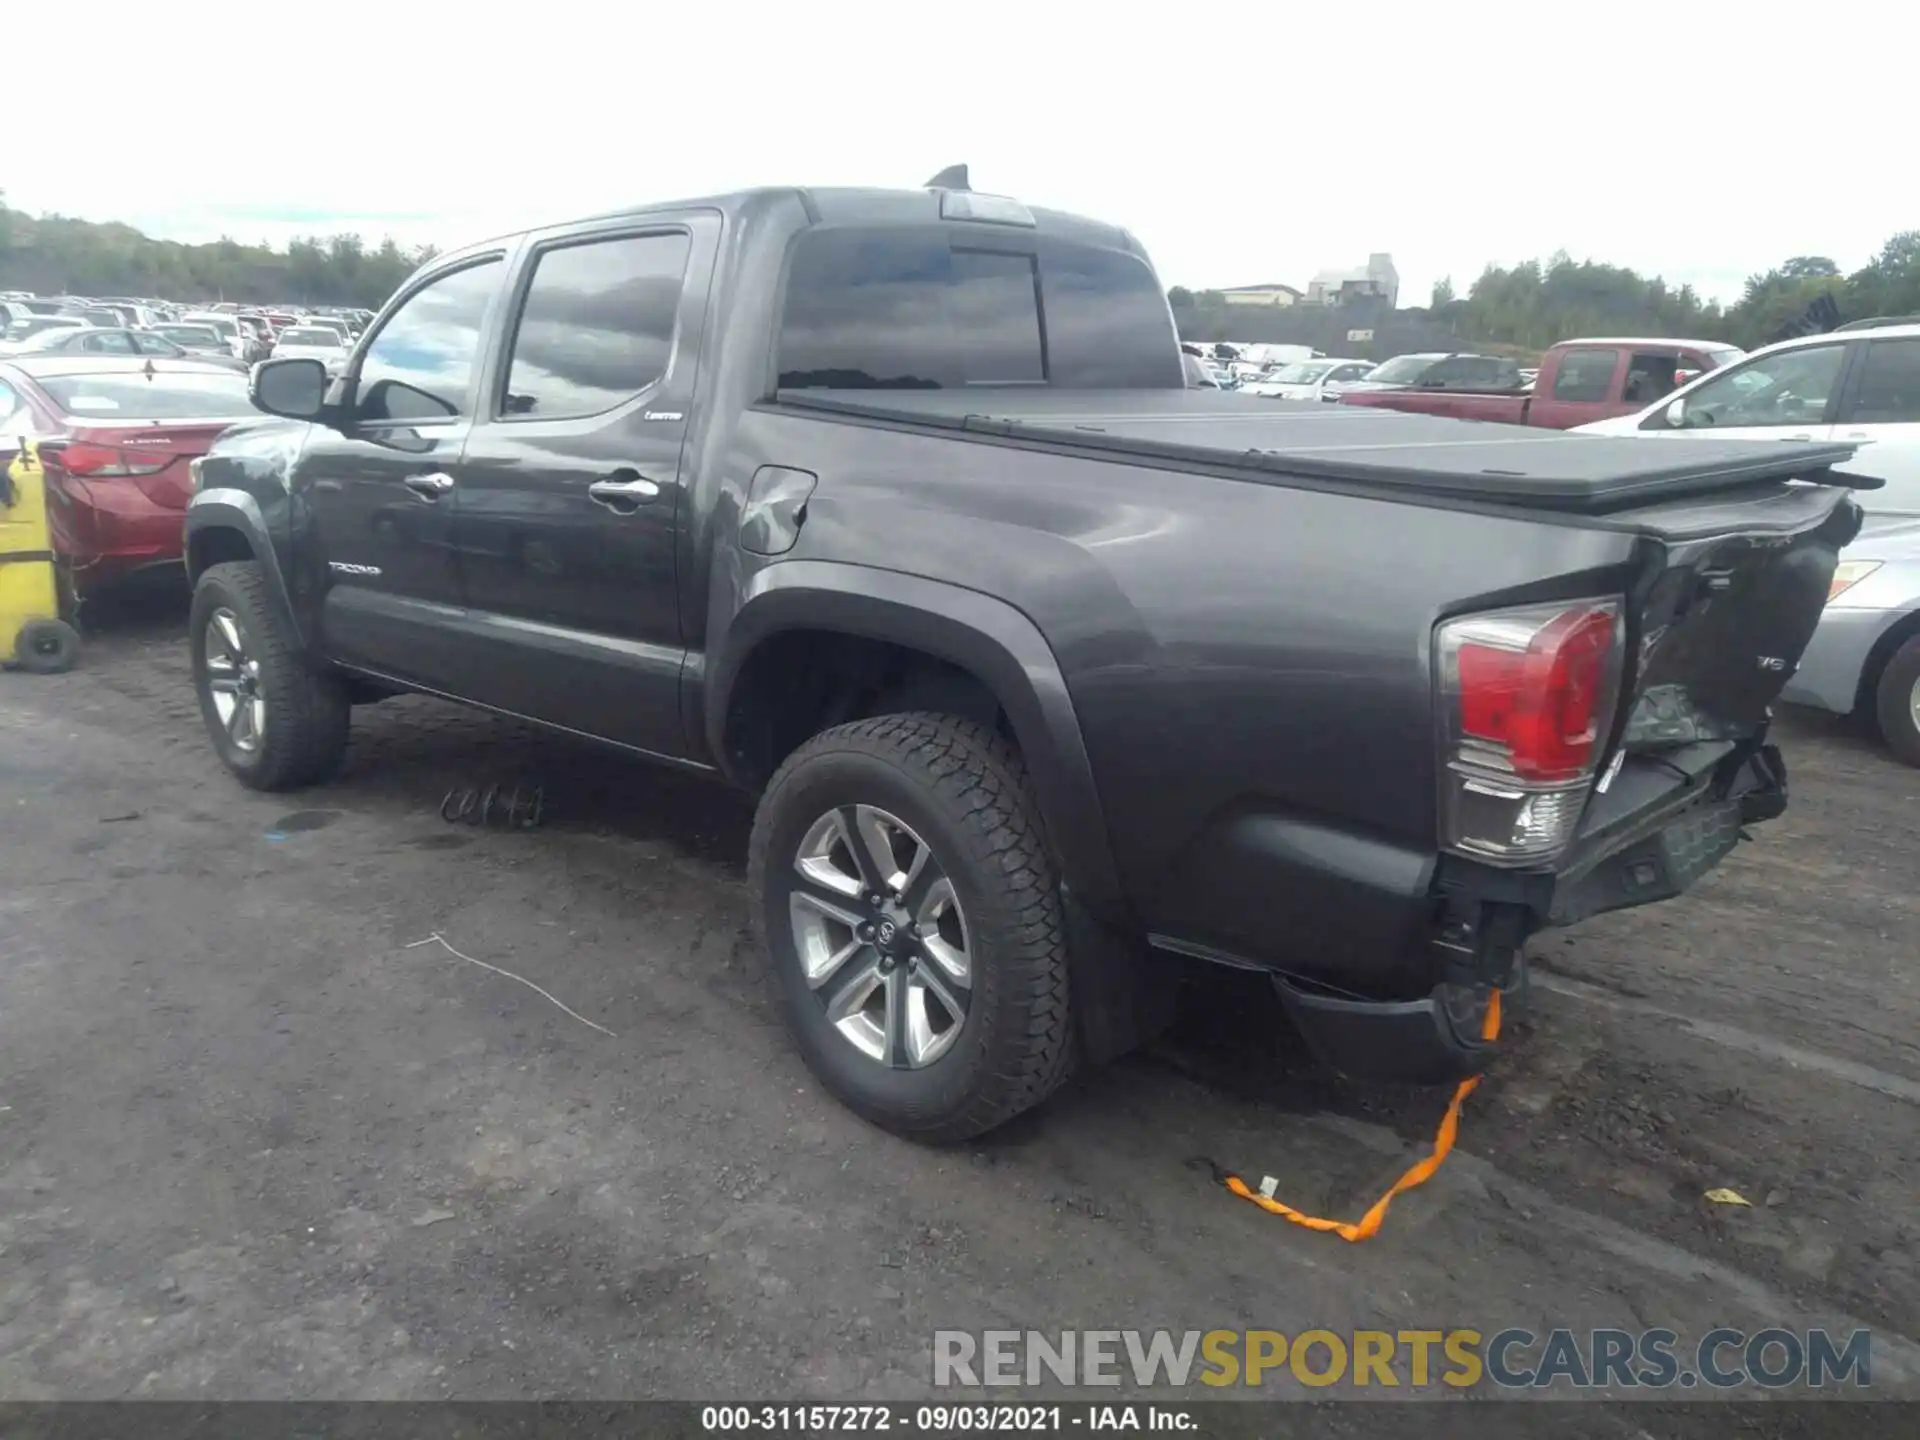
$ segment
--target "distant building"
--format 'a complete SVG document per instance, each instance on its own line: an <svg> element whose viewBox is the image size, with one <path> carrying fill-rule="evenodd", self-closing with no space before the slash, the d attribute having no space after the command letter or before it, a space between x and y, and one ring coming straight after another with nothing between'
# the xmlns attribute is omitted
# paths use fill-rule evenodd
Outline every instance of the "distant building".
<svg viewBox="0 0 1920 1440"><path fill-rule="evenodd" d="M1302 300L1302 292L1296 288L1288 285L1275 283L1231 288L1220 292L1228 305L1290 306Z"/></svg>
<svg viewBox="0 0 1920 1440"><path fill-rule="evenodd" d="M1384 300L1388 308L1397 308L1399 277L1389 253L1371 253L1365 268L1356 270L1329 269L1319 272L1311 280L1305 297L1306 303L1318 305L1339 305L1361 297L1377 297Z"/></svg>

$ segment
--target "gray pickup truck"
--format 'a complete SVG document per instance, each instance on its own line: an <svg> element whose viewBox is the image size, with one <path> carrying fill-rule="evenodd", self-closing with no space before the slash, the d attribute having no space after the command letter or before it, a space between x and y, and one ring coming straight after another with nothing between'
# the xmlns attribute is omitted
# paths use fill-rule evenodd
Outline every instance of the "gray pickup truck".
<svg viewBox="0 0 1920 1440"><path fill-rule="evenodd" d="M273 790L321 783L343 759L352 706L409 690L474 704L730 782L758 797L749 884L784 1013L803 1056L833 1094L884 1127L931 1141L979 1134L1045 1097L1074 1063L1120 1053L1165 1021L1173 955L1266 973L1319 1053L1345 1071L1436 1082L1481 1068L1488 996L1517 983L1535 930L1678 894L1785 803L1785 767L1767 738L1770 708L1819 620L1838 552L1860 524L1837 446L1703 442L1673 447L1189 390L1164 293L1140 245L1121 229L946 185L919 191L773 189L639 209L502 238L434 259L392 298L337 376L305 357L257 366L252 420L198 461L187 527L193 675L212 744L243 784Z"/></svg>

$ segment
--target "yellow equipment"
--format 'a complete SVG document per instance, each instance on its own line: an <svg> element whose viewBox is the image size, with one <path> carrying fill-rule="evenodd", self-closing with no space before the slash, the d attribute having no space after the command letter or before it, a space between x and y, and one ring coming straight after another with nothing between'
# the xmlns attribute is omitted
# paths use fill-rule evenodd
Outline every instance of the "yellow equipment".
<svg viewBox="0 0 1920 1440"><path fill-rule="evenodd" d="M9 456L11 445L0 449L0 462L12 461L0 469L0 659L33 673L59 673L73 668L81 642L77 630L61 616L61 586L49 529L44 474L34 442L22 439L17 454Z"/></svg>

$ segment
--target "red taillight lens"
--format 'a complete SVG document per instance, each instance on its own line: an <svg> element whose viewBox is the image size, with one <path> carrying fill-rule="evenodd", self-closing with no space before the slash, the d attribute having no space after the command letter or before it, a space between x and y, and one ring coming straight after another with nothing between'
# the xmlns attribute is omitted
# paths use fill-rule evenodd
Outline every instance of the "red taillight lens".
<svg viewBox="0 0 1920 1440"><path fill-rule="evenodd" d="M153 474L165 468L172 456L146 456L133 454L115 447L83 441L43 446L45 457L70 474L84 478L122 476L135 476Z"/></svg>
<svg viewBox="0 0 1920 1440"><path fill-rule="evenodd" d="M1599 739L1599 710L1615 636L1616 616L1611 610L1584 608L1561 612L1532 635L1525 649L1518 652L1466 638L1457 651L1460 727L1463 736L1504 747L1510 769L1522 778L1545 781L1576 778L1591 767Z"/></svg>
<svg viewBox="0 0 1920 1440"><path fill-rule="evenodd" d="M1437 684L1446 741L1442 804L1445 843L1451 848L1508 864L1530 863L1556 854L1572 838L1613 716L1621 665L1621 611L1615 600L1599 600L1483 613L1445 622L1436 633Z"/></svg>

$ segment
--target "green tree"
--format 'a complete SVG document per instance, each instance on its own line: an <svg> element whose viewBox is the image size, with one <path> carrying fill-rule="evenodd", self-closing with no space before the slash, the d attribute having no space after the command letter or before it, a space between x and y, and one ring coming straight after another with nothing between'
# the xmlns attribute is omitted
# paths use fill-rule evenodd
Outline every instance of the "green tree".
<svg viewBox="0 0 1920 1440"><path fill-rule="evenodd" d="M389 237L370 250L359 235L296 239L283 251L264 244L245 244L228 235L211 244L189 245L155 239L125 225L95 223L54 215L34 216L7 208L0 192L0 289L23 289L41 294L140 295L191 302L224 299L255 304L342 304L377 308L413 269L435 253L428 247L410 251Z"/></svg>

